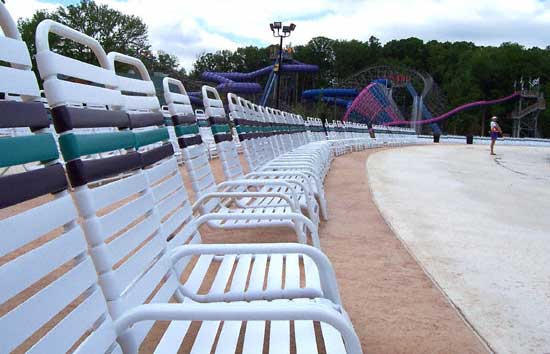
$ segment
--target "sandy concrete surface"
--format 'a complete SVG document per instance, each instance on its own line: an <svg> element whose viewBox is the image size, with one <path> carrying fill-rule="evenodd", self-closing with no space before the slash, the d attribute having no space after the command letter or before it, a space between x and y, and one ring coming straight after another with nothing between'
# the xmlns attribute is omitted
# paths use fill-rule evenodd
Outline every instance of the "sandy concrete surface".
<svg viewBox="0 0 550 354"><path fill-rule="evenodd" d="M459 146L426 146L383 151L372 156L368 161L369 178L374 197L385 218L426 270L494 351L501 353L550 353L550 149L539 148L496 146L497 157L489 156L487 146Z"/></svg>

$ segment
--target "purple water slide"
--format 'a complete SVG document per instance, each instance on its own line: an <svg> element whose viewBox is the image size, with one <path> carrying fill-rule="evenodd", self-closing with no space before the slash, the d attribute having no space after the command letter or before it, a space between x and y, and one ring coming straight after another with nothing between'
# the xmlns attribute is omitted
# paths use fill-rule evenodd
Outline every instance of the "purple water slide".
<svg viewBox="0 0 550 354"><path fill-rule="evenodd" d="M259 84L254 82L244 82L254 80L259 77L269 74L273 69L275 65L271 65L249 73L231 72L203 72L202 77L204 80L218 83L217 90L227 92L252 94L261 92L263 87ZM291 64L282 64L282 71L287 72L305 72L309 73L316 72L319 70L318 66L306 64L293 60Z"/></svg>
<svg viewBox="0 0 550 354"><path fill-rule="evenodd" d="M429 119L422 120L416 121L408 121L398 120L386 123L384 124L389 126L398 125L426 124L434 123L443 120L447 119L454 115L463 111L471 108L492 105L499 104L516 98L520 96L519 92L510 95L499 99L484 101L477 101L462 105L440 116Z"/></svg>

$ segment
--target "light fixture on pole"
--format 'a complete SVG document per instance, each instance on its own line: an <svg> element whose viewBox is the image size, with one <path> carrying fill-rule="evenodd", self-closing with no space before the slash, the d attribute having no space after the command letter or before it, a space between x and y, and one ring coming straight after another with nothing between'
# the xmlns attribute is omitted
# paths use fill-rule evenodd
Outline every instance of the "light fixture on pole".
<svg viewBox="0 0 550 354"><path fill-rule="evenodd" d="M294 31L297 26L293 23L287 26L283 26L282 22L274 22L270 24L270 28L272 32L274 37L280 37L279 49L279 53L277 71L277 80L276 103L276 108L279 108L280 96L280 80L282 68L282 54L283 38L289 37L292 31Z"/></svg>

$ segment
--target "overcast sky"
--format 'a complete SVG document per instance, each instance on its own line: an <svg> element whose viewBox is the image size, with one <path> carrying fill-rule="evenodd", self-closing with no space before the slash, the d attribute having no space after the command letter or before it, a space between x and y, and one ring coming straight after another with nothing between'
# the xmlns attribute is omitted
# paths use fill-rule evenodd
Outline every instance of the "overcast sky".
<svg viewBox="0 0 550 354"><path fill-rule="evenodd" d="M546 47L550 42L550 1L546 0L345 0L332 1L322 0L281 0L277 1L247 0L96 0L126 13L140 16L149 26L151 44L155 50L160 49L178 55L183 66L189 69L197 56L202 52L220 49L234 49L239 46L252 45L264 46L275 42L267 24L277 20L296 23L297 27L291 38L292 44L303 44L313 37L321 35L335 39L352 39L367 40L372 34L385 42L394 39L417 37L426 40L470 41L484 45L498 45L506 41L517 42L529 47L533 46ZM27 17L40 8L49 8L79 2L74 0L6 0L7 5L14 17Z"/></svg>

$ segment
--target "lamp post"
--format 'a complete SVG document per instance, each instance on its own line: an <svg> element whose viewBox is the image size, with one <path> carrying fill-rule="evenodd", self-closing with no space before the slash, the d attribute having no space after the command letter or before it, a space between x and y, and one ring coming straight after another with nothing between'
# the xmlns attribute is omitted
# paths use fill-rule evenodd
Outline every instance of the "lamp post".
<svg viewBox="0 0 550 354"><path fill-rule="evenodd" d="M282 54L283 38L289 37L292 31L294 31L297 26L293 23L287 26L283 26L281 22L274 22L270 24L270 28L272 32L274 37L280 38L279 49L278 65L277 74L277 80L276 103L276 108L279 109L280 95L280 82L282 67Z"/></svg>

